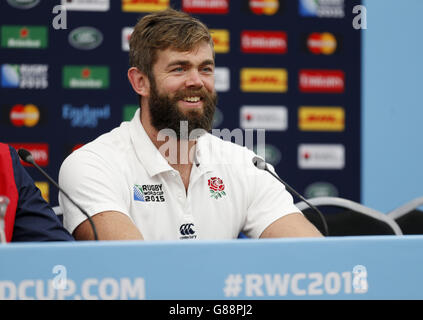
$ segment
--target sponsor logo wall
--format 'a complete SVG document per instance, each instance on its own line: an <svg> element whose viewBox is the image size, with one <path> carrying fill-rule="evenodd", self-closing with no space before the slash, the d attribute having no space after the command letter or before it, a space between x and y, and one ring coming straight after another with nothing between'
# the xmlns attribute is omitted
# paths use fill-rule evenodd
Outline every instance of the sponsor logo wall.
<svg viewBox="0 0 423 320"><path fill-rule="evenodd" d="M77 0L37 1L7 0L0 3L0 140L17 148L24 147L33 153L36 161L50 174L57 179L60 166L65 157L81 146L133 117L138 105L137 95L133 92L127 79L129 41L134 26L140 17L170 6L190 13L204 22L211 29L216 51L215 84L219 99L213 127L222 129L265 130L265 149L263 154L281 177L306 196L336 195L360 202L360 96L361 34L352 27L353 16L352 9L361 0L156 0ZM52 205L57 205L57 192L33 167L25 166ZM52 22L55 17L51 10L59 3L66 8L67 29L54 29ZM195 226L184 226L181 238L195 232ZM253 140L253 149L257 151L263 149Z"/></svg>

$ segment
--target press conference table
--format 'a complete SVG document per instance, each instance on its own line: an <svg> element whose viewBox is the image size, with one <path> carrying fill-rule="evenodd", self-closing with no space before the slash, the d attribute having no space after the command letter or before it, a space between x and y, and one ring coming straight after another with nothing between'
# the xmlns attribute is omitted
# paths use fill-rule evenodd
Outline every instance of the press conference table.
<svg viewBox="0 0 423 320"><path fill-rule="evenodd" d="M120 241L82 242L21 243L0 245L0 300L9 299L126 299L182 300L267 299L423 299L423 236L375 236L283 239L215 241L138 242Z"/></svg>

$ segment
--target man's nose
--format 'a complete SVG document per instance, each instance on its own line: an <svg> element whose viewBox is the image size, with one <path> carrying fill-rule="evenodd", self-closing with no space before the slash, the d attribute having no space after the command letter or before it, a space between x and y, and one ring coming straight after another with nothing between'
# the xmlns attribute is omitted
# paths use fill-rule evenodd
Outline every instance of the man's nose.
<svg viewBox="0 0 423 320"><path fill-rule="evenodd" d="M187 75L186 84L187 87L193 87L200 88L204 86L204 84L200 74L198 70L190 70Z"/></svg>

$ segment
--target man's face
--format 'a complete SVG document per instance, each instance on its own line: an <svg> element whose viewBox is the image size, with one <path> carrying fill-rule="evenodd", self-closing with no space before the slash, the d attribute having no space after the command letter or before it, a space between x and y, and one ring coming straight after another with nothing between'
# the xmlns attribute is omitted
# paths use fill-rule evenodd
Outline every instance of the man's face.
<svg viewBox="0 0 423 320"><path fill-rule="evenodd" d="M188 134L194 129L203 129L208 131L212 128L213 117L217 101L217 97L214 87L214 62L212 49L208 43L204 42L191 51L187 52L181 52L168 49L158 52L157 61L153 67L153 79L150 79L150 88L149 105L151 117L151 124L158 130L168 128L174 130L178 138L180 138L180 121L188 121Z"/></svg>

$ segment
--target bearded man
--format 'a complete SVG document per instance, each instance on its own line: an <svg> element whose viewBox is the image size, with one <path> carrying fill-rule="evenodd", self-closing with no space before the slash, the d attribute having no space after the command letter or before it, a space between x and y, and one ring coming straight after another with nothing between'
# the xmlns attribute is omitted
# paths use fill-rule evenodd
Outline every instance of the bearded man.
<svg viewBox="0 0 423 320"><path fill-rule="evenodd" d="M258 169L252 163L255 154L246 148L218 138L210 134L217 99L214 83L215 57L212 38L208 29L203 23L185 13L171 9L144 16L136 25L130 39L130 66L128 77L133 89L139 96L140 107L131 121L122 123L119 127L101 136L72 153L62 164L59 175L59 184L92 218L100 240L155 240L236 239L241 232L252 238L287 237L320 237L320 233L293 204L293 198L278 181L266 172ZM64 224L77 240L92 240L94 236L89 220L66 198L59 193L59 202L64 214Z"/></svg>

